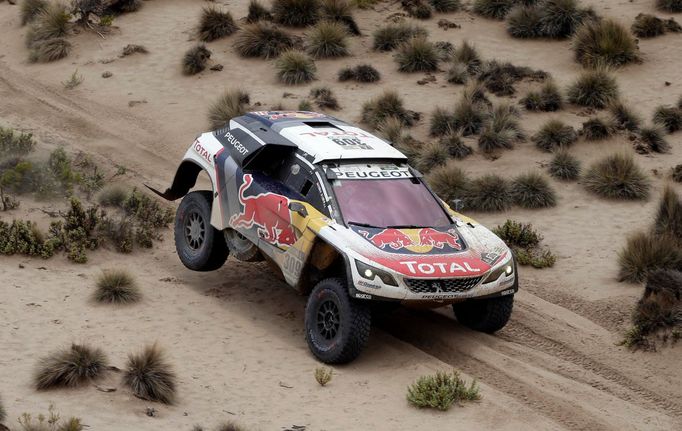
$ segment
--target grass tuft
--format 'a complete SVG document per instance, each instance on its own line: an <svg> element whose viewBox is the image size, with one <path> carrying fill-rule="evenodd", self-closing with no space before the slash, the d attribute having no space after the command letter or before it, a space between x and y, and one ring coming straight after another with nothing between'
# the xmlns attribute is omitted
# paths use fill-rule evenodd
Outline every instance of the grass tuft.
<svg viewBox="0 0 682 431"><path fill-rule="evenodd" d="M656 0L656 8L662 11L667 12L674 13L678 13L682 12L682 0Z"/></svg>
<svg viewBox="0 0 682 431"><path fill-rule="evenodd" d="M367 83L375 82L380 80L381 76L378 70L375 69L372 65L366 64L362 64L354 67L345 67L339 71L338 76L339 81L355 80L356 82Z"/></svg>
<svg viewBox="0 0 682 431"><path fill-rule="evenodd" d="M671 147L664 135L665 133L661 127L654 126L652 127L643 127L638 131L639 141L645 146L645 152L653 151L659 153L665 153L669 151Z"/></svg>
<svg viewBox="0 0 682 431"><path fill-rule="evenodd" d="M349 54L346 37L348 33L344 25L335 21L322 21L315 25L308 33L306 38L307 52L315 58L328 58L345 56Z"/></svg>
<svg viewBox="0 0 682 431"><path fill-rule="evenodd" d="M131 274L124 270L112 270L108 271L104 271L98 278L94 295L94 300L100 303L127 304L138 302L141 298L141 294Z"/></svg>
<svg viewBox="0 0 682 431"><path fill-rule="evenodd" d="M203 44L198 44L187 51L183 58L183 73L186 75L194 75L203 71L206 67L206 65L211 56L211 51Z"/></svg>
<svg viewBox="0 0 682 431"><path fill-rule="evenodd" d="M607 106L613 122L617 128L632 131L638 130L640 126L641 120L639 116L630 108L626 104L619 100L614 100Z"/></svg>
<svg viewBox="0 0 682 431"><path fill-rule="evenodd" d="M326 87L319 87L311 89L310 96L317 106L322 109L329 109L336 110L340 109L338 102L331 89L325 86Z"/></svg>
<svg viewBox="0 0 682 431"><path fill-rule="evenodd" d="M262 21L269 21L273 19L272 15L268 9L258 0L250 0L248 8L248 13L246 19L247 24L251 24Z"/></svg>
<svg viewBox="0 0 682 431"><path fill-rule="evenodd" d="M294 39L290 34L267 22L257 22L243 27L237 34L234 46L238 53L243 57L259 57L265 59L275 58L285 51L294 47L295 43Z"/></svg>
<svg viewBox="0 0 682 431"><path fill-rule="evenodd" d="M509 12L513 7L515 3L513 0L475 0L473 4L473 12L477 14L488 18L500 20L504 19Z"/></svg>
<svg viewBox="0 0 682 431"><path fill-rule="evenodd" d="M586 140L591 141L603 140L609 138L613 134L614 128L612 124L605 120L599 117L595 117L590 119L582 124L582 129L580 133Z"/></svg>
<svg viewBox="0 0 682 431"><path fill-rule="evenodd" d="M450 156L448 147L438 140L429 142L421 147L420 152L417 158L417 167L423 172L428 172L437 167L446 164Z"/></svg>
<svg viewBox="0 0 682 431"><path fill-rule="evenodd" d="M47 0L23 0L20 6L20 10L21 24L25 25L35 20L47 7L49 3Z"/></svg>
<svg viewBox="0 0 682 431"><path fill-rule="evenodd" d="M364 103L362 109L362 121L376 129L384 120L393 117L398 119L404 126L411 127L414 123L414 117L404 107L403 99L399 96L397 92L390 90L386 90L379 96Z"/></svg>
<svg viewBox="0 0 682 431"><path fill-rule="evenodd" d="M565 149L560 148L560 149L556 151L550 163L548 168L550 176L562 180L577 180L580 174L581 167L580 162Z"/></svg>
<svg viewBox="0 0 682 431"><path fill-rule="evenodd" d="M353 6L346 0L323 0L321 4L320 15L320 19L330 21L338 22L344 26L349 34L357 36L361 34L360 30L352 14Z"/></svg>
<svg viewBox="0 0 682 431"><path fill-rule="evenodd" d="M635 40L631 33L617 21L609 19L595 21L589 21L582 25L575 33L572 44L576 60L585 67L595 67L605 65L617 67L630 63L640 61L639 49Z"/></svg>
<svg viewBox="0 0 682 431"><path fill-rule="evenodd" d="M448 150L450 156L456 159L463 159L467 157L473 153L473 149L469 146L464 143L458 133L451 131L444 135L439 138L439 140Z"/></svg>
<svg viewBox="0 0 682 431"><path fill-rule="evenodd" d="M636 16L631 28L633 34L638 37L643 38L650 38L662 35L666 32L666 25L665 21L653 15L640 13Z"/></svg>
<svg viewBox="0 0 682 431"><path fill-rule="evenodd" d="M86 345L73 344L68 348L55 352L41 359L34 377L34 384L37 390L43 390L61 387L78 387L99 377L106 369L108 365L107 359L102 350L92 348Z"/></svg>
<svg viewBox="0 0 682 431"><path fill-rule="evenodd" d="M53 39L63 38L68 35L69 27L69 22L71 18L66 6L60 3L50 3L35 17L27 34L27 44L30 49L35 42Z"/></svg>
<svg viewBox="0 0 682 431"><path fill-rule="evenodd" d="M414 72L432 72L437 70L438 64L440 57L438 50L433 43L429 41L423 36L420 36L412 38L401 45L395 57L398 64L398 71L410 73Z"/></svg>
<svg viewBox="0 0 682 431"><path fill-rule="evenodd" d="M250 102L248 93L241 90L233 90L226 90L211 106L209 110L209 121L211 128L216 129L223 127L233 118L242 115L246 112L246 107Z"/></svg>
<svg viewBox="0 0 682 431"><path fill-rule="evenodd" d="M682 183L682 164L679 164L674 167L673 167L671 176L672 176L673 181L680 183Z"/></svg>
<svg viewBox="0 0 682 431"><path fill-rule="evenodd" d="M130 387L134 395L142 399L150 401L157 401L166 404L172 404L175 398L176 388L176 377L170 365L166 360L162 351L156 343L147 347L140 353L135 355L131 354L128 359L127 368L124 374L123 380L126 385Z"/></svg>
<svg viewBox="0 0 682 431"><path fill-rule="evenodd" d="M469 185L469 180L464 171L453 160L444 165L436 168L429 172L426 180L436 194L447 203L451 202L455 199L464 199Z"/></svg>
<svg viewBox="0 0 682 431"><path fill-rule="evenodd" d="M619 272L619 280L635 283L644 281L650 272L659 269L674 269L678 270L682 269L682 251L677 240L669 236L665 235L660 236L649 233L641 232L637 232L628 237L625 246L618 254Z"/></svg>
<svg viewBox="0 0 682 431"><path fill-rule="evenodd" d="M537 6L525 6L521 5L513 8L508 14L507 19L507 30L510 35L516 38L534 38L542 36L541 29L542 12Z"/></svg>
<svg viewBox="0 0 682 431"><path fill-rule="evenodd" d="M333 368L321 367L316 367L314 374L316 380L320 386L325 386L332 380L333 372Z"/></svg>
<svg viewBox="0 0 682 431"><path fill-rule="evenodd" d="M579 106L588 107L598 109L603 109L618 100L618 85L612 74L605 68L600 67L592 70L584 71L573 84L570 85L567 92L569 102Z"/></svg>
<svg viewBox="0 0 682 431"><path fill-rule="evenodd" d="M274 0L272 6L272 14L275 22L286 26L297 27L305 27L315 24L318 20L319 16L320 4L319 0Z"/></svg>
<svg viewBox="0 0 682 431"><path fill-rule="evenodd" d="M438 372L434 375L424 376L420 377L415 383L408 387L407 398L410 403L419 408L435 408L443 411L447 410L454 404L461 401L472 401L481 399L478 386L474 379L469 386L461 378L458 372L454 371L452 373Z"/></svg>
<svg viewBox="0 0 682 431"><path fill-rule="evenodd" d="M32 43L29 53L29 61L43 63L55 61L67 57L71 50L72 46L70 42L63 38L53 38L51 39L36 41Z"/></svg>
<svg viewBox="0 0 682 431"><path fill-rule="evenodd" d="M653 122L665 128L668 133L673 133L682 129L682 109L677 107L672 107L660 106L656 108L653 117Z"/></svg>
<svg viewBox="0 0 682 431"><path fill-rule="evenodd" d="M97 196L97 200L99 204L103 206L116 207L122 207L123 203L128 199L130 192L128 188L120 184L110 184L102 189Z"/></svg>
<svg viewBox="0 0 682 431"><path fill-rule="evenodd" d="M586 173L583 182L587 190L599 196L614 199L637 200L642 200L647 198L649 194L650 182L642 170L636 164L632 156L628 154L621 153L617 153L606 157L592 165Z"/></svg>
<svg viewBox="0 0 682 431"><path fill-rule="evenodd" d="M541 128L531 139L539 149L549 152L562 148L566 148L576 142L578 138L577 132L570 126L565 124L559 120L554 119L547 122Z"/></svg>
<svg viewBox="0 0 682 431"><path fill-rule="evenodd" d="M511 192L512 198L515 204L521 207L530 209L552 207L556 205L556 194L546 178L541 174L537 172L531 172L529 173L520 175L513 180L511 184Z"/></svg>
<svg viewBox="0 0 682 431"><path fill-rule="evenodd" d="M397 23L391 24L381 27L374 31L373 36L373 49L377 51L390 51L395 49L412 38L420 36L427 37L427 32L423 27L402 21Z"/></svg>
<svg viewBox="0 0 682 431"><path fill-rule="evenodd" d="M289 85L296 85L309 82L315 79L317 70L314 60L305 53L297 50L290 50L281 54L275 63L278 78L280 82Z"/></svg>
<svg viewBox="0 0 682 431"><path fill-rule="evenodd" d="M563 97L557 85L552 81L547 81L542 86L539 91L532 91L519 101L528 111L538 111L551 112L560 110L563 106Z"/></svg>
<svg viewBox="0 0 682 431"><path fill-rule="evenodd" d="M663 234L668 235L682 241L682 202L679 196L675 191L672 186L666 185L661 198L654 226L654 229L657 234Z"/></svg>
<svg viewBox="0 0 682 431"><path fill-rule="evenodd" d="M479 148L486 153L491 153L501 149L512 149L517 141L523 140L526 137L521 129L518 121L519 115L518 111L510 105L502 104L496 107L489 115L481 132L478 142Z"/></svg>
<svg viewBox="0 0 682 431"><path fill-rule="evenodd" d="M504 211L510 209L513 202L512 199L510 186L507 180L495 174L488 174L471 181L466 191L464 202L467 208L476 211L493 212Z"/></svg>
<svg viewBox="0 0 682 431"><path fill-rule="evenodd" d="M539 32L542 36L559 39L567 38L574 34L578 27L584 22L594 19L595 15L593 11L589 9L581 9L577 0L545 0L537 6L541 9L541 15Z"/></svg>
<svg viewBox="0 0 682 431"><path fill-rule="evenodd" d="M441 13L448 13L455 12L460 10L462 6L460 0L430 0L430 3L434 11Z"/></svg>
<svg viewBox="0 0 682 431"><path fill-rule="evenodd" d="M209 42L231 35L236 32L238 28L230 12L228 11L223 11L215 7L212 6L203 8L198 31L199 39L205 42Z"/></svg>

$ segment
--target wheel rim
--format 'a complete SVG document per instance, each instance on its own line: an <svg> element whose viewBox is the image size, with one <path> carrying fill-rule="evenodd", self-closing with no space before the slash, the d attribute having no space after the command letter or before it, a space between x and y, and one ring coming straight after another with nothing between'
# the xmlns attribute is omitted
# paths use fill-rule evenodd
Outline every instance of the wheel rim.
<svg viewBox="0 0 682 431"><path fill-rule="evenodd" d="M225 230L225 234L231 246L235 248L237 252L245 252L249 250L253 245L251 241L239 232L233 229Z"/></svg>
<svg viewBox="0 0 682 431"><path fill-rule="evenodd" d="M206 232L206 228L204 218L197 212L195 211L190 213L186 219L185 226L185 238L189 247L193 250L197 250L201 248L205 240Z"/></svg>
<svg viewBox="0 0 682 431"><path fill-rule="evenodd" d="M320 336L327 341L332 340L337 336L340 326L340 312L337 304L330 300L328 300L319 305L317 316L317 331Z"/></svg>

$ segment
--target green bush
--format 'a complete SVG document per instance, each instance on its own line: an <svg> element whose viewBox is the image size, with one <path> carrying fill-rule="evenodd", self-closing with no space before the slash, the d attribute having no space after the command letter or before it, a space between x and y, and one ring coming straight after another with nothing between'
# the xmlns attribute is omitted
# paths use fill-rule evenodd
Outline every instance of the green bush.
<svg viewBox="0 0 682 431"><path fill-rule="evenodd" d="M0 254L8 255L12 255L16 254L30 256L43 256L45 248L45 243L44 236L34 223L28 221L14 220L10 223L0 220Z"/></svg>
<svg viewBox="0 0 682 431"><path fill-rule="evenodd" d="M517 263L524 266L529 265L537 269L552 267L556 262L556 256L552 254L550 250L545 250L533 249L529 250L519 249L515 251L515 253Z"/></svg>
<svg viewBox="0 0 682 431"><path fill-rule="evenodd" d="M453 160L444 165L434 169L427 175L427 182L438 196L449 204L453 199L464 199L469 185L469 180L464 172Z"/></svg>
<svg viewBox="0 0 682 431"><path fill-rule="evenodd" d="M556 193L544 176L536 172L529 173L520 175L512 181L510 190L514 203L521 207L530 209L552 207L556 205Z"/></svg>
<svg viewBox="0 0 682 431"><path fill-rule="evenodd" d="M0 159L9 156L19 156L26 155L34 150L36 143L31 133L16 132L9 128L0 127Z"/></svg>
<svg viewBox="0 0 682 431"><path fill-rule="evenodd" d="M285 51L294 47L295 43L294 39L290 34L267 22L258 22L243 27L237 34L234 46L238 53L243 57L259 57L265 59L275 58Z"/></svg>
<svg viewBox="0 0 682 431"><path fill-rule="evenodd" d="M150 401L157 401L166 404L172 404L175 398L176 388L176 377L170 365L166 360L162 351L156 344L145 347L141 353L134 355L129 355L126 369L124 372L123 382L133 391L134 395L142 399Z"/></svg>
<svg viewBox="0 0 682 431"><path fill-rule="evenodd" d="M642 200L647 198L649 193L650 183L643 171L637 166L632 156L628 154L617 153L606 157L592 165L586 173L583 182L587 190L600 196L613 199Z"/></svg>
<svg viewBox="0 0 682 431"><path fill-rule="evenodd" d="M335 21L322 21L317 24L307 33L306 40L308 53L315 58L328 58L345 56L349 54L346 38L347 38L347 31L344 25Z"/></svg>
<svg viewBox="0 0 682 431"><path fill-rule="evenodd" d="M673 133L682 129L682 109L675 107L658 106L655 111L653 118L654 123L665 128L668 133Z"/></svg>
<svg viewBox="0 0 682 431"><path fill-rule="evenodd" d="M549 112L561 110L563 106L563 98L557 85L552 81L546 81L539 91L532 91L519 101L528 111L542 111Z"/></svg>
<svg viewBox="0 0 682 431"><path fill-rule="evenodd" d="M644 281L650 272L659 269L669 269L682 270L682 251L677 240L669 236L665 235L661 236L643 232L638 232L628 237L624 249L619 252L618 257L619 268L619 281L640 282Z"/></svg>
<svg viewBox="0 0 682 431"><path fill-rule="evenodd" d="M464 201L467 208L476 211L493 212L504 211L510 209L513 202L512 201L510 186L507 180L495 174L488 174L472 180L467 188Z"/></svg>
<svg viewBox="0 0 682 431"><path fill-rule="evenodd" d="M373 49L379 51L391 51L398 47L405 42L414 37L422 36L427 37L427 32L423 27L401 21L401 22L386 25L375 30L373 34Z"/></svg>
<svg viewBox="0 0 682 431"><path fill-rule="evenodd" d="M314 60L305 53L297 50L290 50L281 54L279 58L275 61L275 66L277 70L277 76L280 82L289 85L296 85L309 82L315 79L317 70Z"/></svg>
<svg viewBox="0 0 682 431"><path fill-rule="evenodd" d="M404 104L402 98L395 91L387 90L377 97L370 100L364 103L362 109L362 121L376 129L382 122L390 117L397 118L404 126L411 127L414 123L414 117L404 108Z"/></svg>
<svg viewBox="0 0 682 431"><path fill-rule="evenodd" d="M304 27L315 24L319 18L320 4L319 0L274 0L272 6L272 13L274 21L279 24L294 27Z"/></svg>
<svg viewBox="0 0 682 431"><path fill-rule="evenodd" d="M102 273L98 278L94 295L94 300L101 303L124 304L129 304L137 302L141 299L141 294L131 274L124 270L109 270Z"/></svg>
<svg viewBox="0 0 682 431"><path fill-rule="evenodd" d="M577 180L580 174L580 162L565 149L559 149L554 155L549 165L549 174L553 177L562 180Z"/></svg>
<svg viewBox="0 0 682 431"><path fill-rule="evenodd" d="M398 70L401 72L432 72L437 69L439 60L439 55L437 50L433 43L429 42L425 37L414 37L405 42L400 46L395 58L398 64Z"/></svg>
<svg viewBox="0 0 682 431"><path fill-rule="evenodd" d="M183 58L183 73L186 75L193 75L205 70L207 63L211 56L211 51L203 44L198 44L187 51Z"/></svg>
<svg viewBox="0 0 682 431"><path fill-rule="evenodd" d="M589 21L584 24L576 31L572 43L576 60L586 67L594 67L603 65L618 66L640 61L639 49L635 40L631 33L619 23L610 19L595 21Z"/></svg>
<svg viewBox="0 0 682 431"><path fill-rule="evenodd" d="M233 118L240 116L246 113L246 108L250 101L249 94L241 90L230 89L224 92L209 108L209 121L211 128L216 129L223 127Z"/></svg>
<svg viewBox="0 0 682 431"><path fill-rule="evenodd" d="M34 384L37 390L43 390L61 387L79 387L100 377L108 369L108 362L106 356L102 350L85 345L72 344L69 348L55 352L41 359L34 377Z"/></svg>
<svg viewBox="0 0 682 431"><path fill-rule="evenodd" d="M469 385L464 382L455 370L451 373L438 372L434 375L422 376L408 388L407 397L408 401L415 406L421 408L435 408L441 410L448 410L454 403L462 401L472 401L481 399L478 387L475 380Z"/></svg>
<svg viewBox="0 0 682 431"><path fill-rule="evenodd" d="M532 226L530 223L526 224L507 219L504 224L493 229L493 233L499 237L509 246L525 249L538 247L543 238Z"/></svg>
<svg viewBox="0 0 682 431"><path fill-rule="evenodd" d="M618 86L616 80L608 70L603 68L597 68L592 70L584 71L574 83L569 87L567 92L569 102L580 106L601 109L605 108L618 100Z"/></svg>
<svg viewBox="0 0 682 431"><path fill-rule="evenodd" d="M539 149L549 152L562 148L566 148L576 142L578 136L576 131L571 127L558 120L550 120L542 126L542 127L531 139Z"/></svg>
<svg viewBox="0 0 682 431"><path fill-rule="evenodd" d="M213 41L230 35L236 32L238 28L232 16L229 11L222 11L216 7L210 6L203 9L198 30L199 39L205 42Z"/></svg>
<svg viewBox="0 0 682 431"><path fill-rule="evenodd" d="M268 9L258 0L250 0L248 8L248 13L246 19L247 24L252 24L261 21L268 21L273 19L272 15Z"/></svg>

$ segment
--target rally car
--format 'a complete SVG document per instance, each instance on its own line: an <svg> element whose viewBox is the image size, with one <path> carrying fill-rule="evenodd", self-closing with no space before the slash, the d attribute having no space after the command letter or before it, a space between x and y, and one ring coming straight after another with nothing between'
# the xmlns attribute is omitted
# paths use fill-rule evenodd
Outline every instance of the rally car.
<svg viewBox="0 0 682 431"><path fill-rule="evenodd" d="M516 264L509 248L488 229L452 209L432 192L418 171L407 164L406 156L383 139L326 114L297 111L251 112L233 119L221 129L199 135L186 153L170 187L165 192L153 191L170 201L182 198L175 219L175 242L179 259L190 270L207 271L219 269L231 253L236 259L249 262L266 260L291 287L308 296L304 319L306 339L312 353L324 363L346 363L357 357L368 340L373 304L397 304L437 307L451 304L458 322L476 330L492 333L502 328L509 320L518 283ZM212 191L191 191L201 171L206 173L212 185Z"/></svg>

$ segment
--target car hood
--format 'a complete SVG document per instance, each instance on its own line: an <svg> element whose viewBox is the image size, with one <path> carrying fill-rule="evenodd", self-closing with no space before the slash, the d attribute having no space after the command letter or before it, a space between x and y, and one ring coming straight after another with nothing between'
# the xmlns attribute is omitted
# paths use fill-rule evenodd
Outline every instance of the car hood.
<svg viewBox="0 0 682 431"><path fill-rule="evenodd" d="M377 263L407 277L436 278L467 276L481 276L497 264L507 258L509 250L503 242L482 225L468 223L459 223L444 227L409 228L405 229L363 227L350 225L349 229L355 233L355 243L363 245L355 249L368 261ZM356 242L359 236L363 241Z"/></svg>

